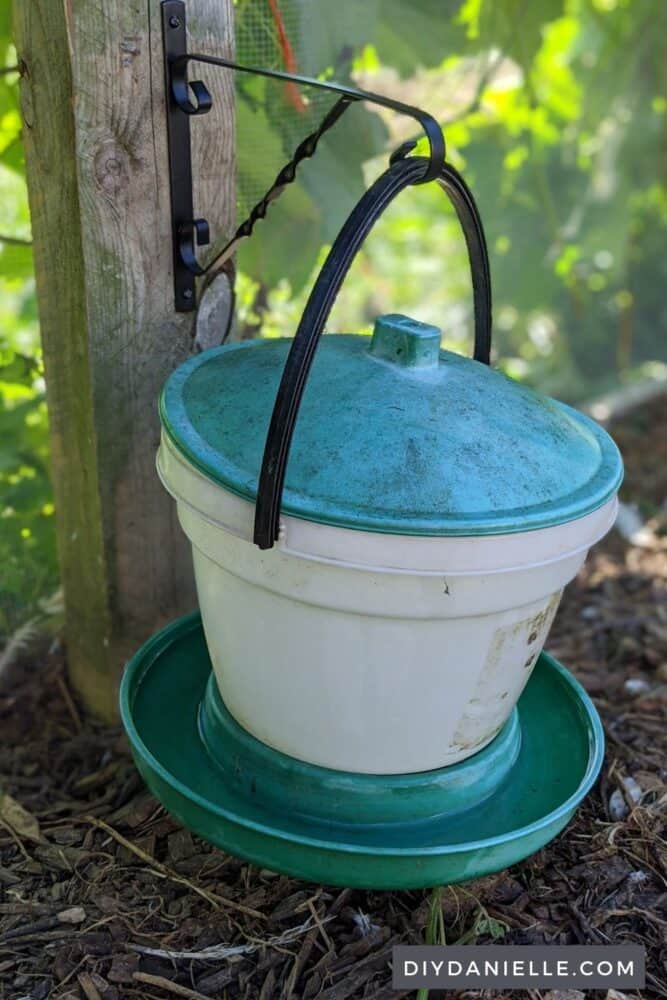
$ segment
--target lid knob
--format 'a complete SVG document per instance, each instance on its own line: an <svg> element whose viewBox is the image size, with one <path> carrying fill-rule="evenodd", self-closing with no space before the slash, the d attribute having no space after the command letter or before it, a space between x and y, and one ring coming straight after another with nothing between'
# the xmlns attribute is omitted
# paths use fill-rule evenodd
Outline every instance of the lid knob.
<svg viewBox="0 0 667 1000"><path fill-rule="evenodd" d="M423 369L437 367L439 360L441 332L438 327L420 322L399 314L389 314L377 317L369 350L373 356L404 367Z"/></svg>

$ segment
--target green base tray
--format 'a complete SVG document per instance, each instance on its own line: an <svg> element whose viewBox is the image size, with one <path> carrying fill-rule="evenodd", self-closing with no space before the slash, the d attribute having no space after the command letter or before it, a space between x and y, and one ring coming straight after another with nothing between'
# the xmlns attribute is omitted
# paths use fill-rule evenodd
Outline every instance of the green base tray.
<svg viewBox="0 0 667 1000"><path fill-rule="evenodd" d="M234 723L209 681L211 666L198 613L176 621L151 638L129 662L121 687L121 713L139 770L153 793L180 822L224 850L267 868L325 884L381 889L425 887L469 880L514 864L541 848L562 830L596 779L602 763L604 740L598 714L585 692L562 666L545 653L540 657L512 719L489 747L460 765L418 775L386 777L343 774L301 763L261 744ZM473 787L488 789L485 798L466 808ZM287 799L278 787L292 775L295 779ZM508 769L502 748L511 747L515 763ZM491 779L489 768L505 770L500 784ZM360 813L349 805L356 798L362 808ZM432 806L441 793L442 808ZM405 813L397 803L405 796Z"/></svg>

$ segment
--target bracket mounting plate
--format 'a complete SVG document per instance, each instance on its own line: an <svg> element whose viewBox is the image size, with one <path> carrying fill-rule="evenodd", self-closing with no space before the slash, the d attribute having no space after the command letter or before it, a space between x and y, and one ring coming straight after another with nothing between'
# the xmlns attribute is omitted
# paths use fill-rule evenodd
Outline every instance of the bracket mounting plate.
<svg viewBox="0 0 667 1000"><path fill-rule="evenodd" d="M190 116L184 112L175 100L172 84L172 68L175 60L187 54L186 19L184 0L164 0L161 5L168 137L175 309L179 312L194 311L196 304L195 275L203 272L197 264L194 252L194 243L201 245L209 242L208 224L203 219L194 220L190 127Z"/></svg>

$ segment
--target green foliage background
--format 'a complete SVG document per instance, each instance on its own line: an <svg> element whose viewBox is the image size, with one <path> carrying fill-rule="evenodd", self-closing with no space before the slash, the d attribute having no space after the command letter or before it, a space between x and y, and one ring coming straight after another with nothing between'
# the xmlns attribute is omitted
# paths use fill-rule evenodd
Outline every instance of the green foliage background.
<svg viewBox="0 0 667 1000"><path fill-rule="evenodd" d="M300 73L346 78L429 109L445 124L449 156L474 189L486 225L494 280L496 364L543 390L574 402L640 376L667 358L665 342L667 266L667 64L664 58L667 6L662 0L409 0L279 0ZM0 0L0 638L11 632L57 584L52 498L48 478L48 438L18 108L16 54L11 43L10 0ZM321 150L239 255L239 302L242 334L283 335L293 333L315 266L363 188L385 165L387 152L412 134L411 123L364 108L353 108L323 142ZM356 264L332 317L331 330L368 330L377 312L398 309L441 326L446 344L466 351L470 334L471 302L466 260L455 220L436 188L416 188L406 193L379 225ZM293 108L283 86L240 75L237 81L238 190L241 210L251 206L324 109L320 101ZM235 0L238 59L284 68L284 56L266 0Z"/></svg>
<svg viewBox="0 0 667 1000"><path fill-rule="evenodd" d="M36 611L40 599L54 590L57 580L52 493L48 476L48 442L47 419L34 287L30 224L25 184L18 99L18 74L11 69L16 65L16 54L11 41L11 15L8 0L1 0L0 5L0 640Z"/></svg>
<svg viewBox="0 0 667 1000"><path fill-rule="evenodd" d="M316 0L281 0L301 71L351 77L367 87L428 108L444 123L449 157L464 173L481 208L490 248L494 295L496 360L513 374L574 403L641 374L645 362L666 360L665 342L658 332L667 319L667 309L661 291L667 272L663 253L666 231L667 75L662 43L667 34L667 5L656 0L368 0L362 4ZM386 163L386 152L412 134L413 124L396 117L355 108L327 135L316 158L303 166L298 191L288 193L240 255L241 268L258 283L244 286L246 309L263 330L280 333L294 329L313 264L367 183ZM463 351L470 335L471 297L462 238L440 192L434 187L409 190L374 231L332 318L331 329L367 329L378 311L395 308L442 326L445 342ZM275 82L240 82L238 143L240 202L251 204L260 165L266 182L307 131L305 114L300 133ZM253 0L238 0L237 54L241 61L282 63L275 37L273 55L265 36L266 6Z"/></svg>

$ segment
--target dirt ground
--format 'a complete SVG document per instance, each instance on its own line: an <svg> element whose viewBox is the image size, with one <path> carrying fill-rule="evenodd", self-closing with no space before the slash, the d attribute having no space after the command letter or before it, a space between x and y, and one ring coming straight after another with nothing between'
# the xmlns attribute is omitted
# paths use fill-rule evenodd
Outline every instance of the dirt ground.
<svg viewBox="0 0 667 1000"><path fill-rule="evenodd" d="M391 998L389 959L394 943L422 943L429 909L429 892L370 892L333 889L285 878L229 857L178 827L144 790L120 732L83 718L66 685L63 650L51 648L15 668L11 685L0 691L0 786L6 794L0 805L0 998L115 1000L189 998ZM441 891L448 942L557 943L640 942L648 949L648 983L643 997L667 997L667 854L664 837L667 793L667 396L612 427L627 462L623 500L637 504L646 526L629 540L616 531L594 551L579 579L568 589L547 647L571 668L594 698L606 726L607 754L601 780L566 831L538 855L498 875Z"/></svg>

